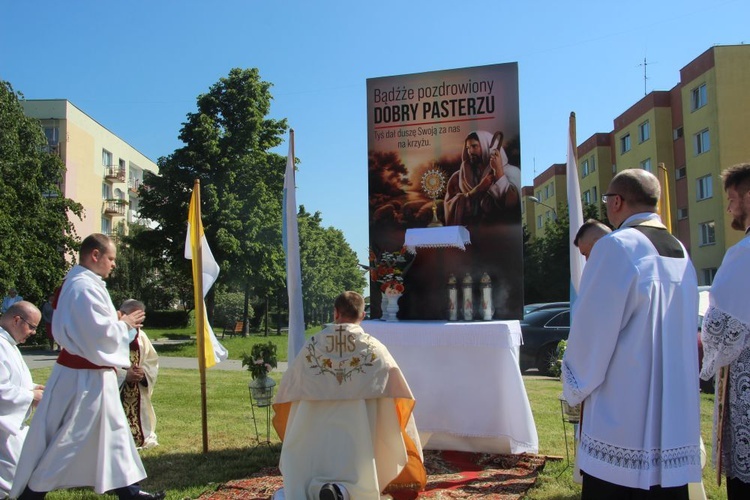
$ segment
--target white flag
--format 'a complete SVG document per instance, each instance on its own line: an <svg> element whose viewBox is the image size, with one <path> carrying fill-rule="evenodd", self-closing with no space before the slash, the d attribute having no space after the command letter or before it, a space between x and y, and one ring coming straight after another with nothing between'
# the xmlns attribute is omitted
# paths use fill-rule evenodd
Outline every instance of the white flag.
<svg viewBox="0 0 750 500"><path fill-rule="evenodd" d="M284 249L286 257L287 282L289 309L288 352L288 361L291 362L301 350L305 340L304 310L303 309L300 255L294 168L294 131L290 129L289 151L287 161L283 192L283 225L282 232Z"/></svg>

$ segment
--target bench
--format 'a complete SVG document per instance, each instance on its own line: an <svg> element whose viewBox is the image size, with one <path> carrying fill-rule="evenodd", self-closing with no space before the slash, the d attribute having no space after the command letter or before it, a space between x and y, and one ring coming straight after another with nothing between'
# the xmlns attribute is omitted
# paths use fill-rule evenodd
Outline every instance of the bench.
<svg viewBox="0 0 750 500"><path fill-rule="evenodd" d="M236 335L242 335L244 328L244 324L241 320L234 323L230 323L229 325L225 326L222 332L222 338L223 340L225 335L235 336Z"/></svg>

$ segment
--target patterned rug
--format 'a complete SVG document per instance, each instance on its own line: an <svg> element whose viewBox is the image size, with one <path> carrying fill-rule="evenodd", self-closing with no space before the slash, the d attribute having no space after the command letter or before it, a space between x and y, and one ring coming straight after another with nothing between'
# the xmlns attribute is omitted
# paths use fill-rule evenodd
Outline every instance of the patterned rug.
<svg viewBox="0 0 750 500"><path fill-rule="evenodd" d="M408 491L392 492L396 500L415 499L497 499L508 500L520 498L534 483L539 472L545 466L545 457L538 455L508 455L426 450L424 454L425 458L425 467L428 473L426 490L418 494ZM282 487L282 479L278 468L265 468L248 478L229 482L221 486L214 492L204 493L199 500L226 500L230 499L253 500L269 500L275 491Z"/></svg>

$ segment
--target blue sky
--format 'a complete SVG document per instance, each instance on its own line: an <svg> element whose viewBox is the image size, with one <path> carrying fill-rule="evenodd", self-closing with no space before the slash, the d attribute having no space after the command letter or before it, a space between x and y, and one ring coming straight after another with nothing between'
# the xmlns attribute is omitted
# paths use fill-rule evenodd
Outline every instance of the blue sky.
<svg viewBox="0 0 750 500"><path fill-rule="evenodd" d="M4 2L0 22L0 76L29 99L66 98L154 161L182 146L177 137L186 114L195 110L195 98L235 67L258 67L263 79L273 83L272 117L286 118L295 130L295 153L301 161L297 178L297 201L309 211L321 211L325 225L341 229L363 263L367 252L367 177L366 78L518 61L520 90L521 164L524 186L553 163L565 162L568 113L576 111L578 143L595 133L612 131L612 120L644 96L643 58L648 60L646 90L670 90L679 80L679 70L713 45L750 44L750 4L746 0L574 1L379 1L259 1L255 0L86 2L78 1L17 0ZM277 151L286 155L286 144Z"/></svg>

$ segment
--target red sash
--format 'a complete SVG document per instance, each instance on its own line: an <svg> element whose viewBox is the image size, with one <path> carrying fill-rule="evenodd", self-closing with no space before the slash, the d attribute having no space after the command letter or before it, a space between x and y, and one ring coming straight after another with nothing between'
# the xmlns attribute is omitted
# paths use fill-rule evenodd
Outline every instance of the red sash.
<svg viewBox="0 0 750 500"><path fill-rule="evenodd" d="M57 359L57 363L63 366L74 369L114 369L114 367L108 366L101 366L93 364L88 360L80 356L70 353L63 348Z"/></svg>

